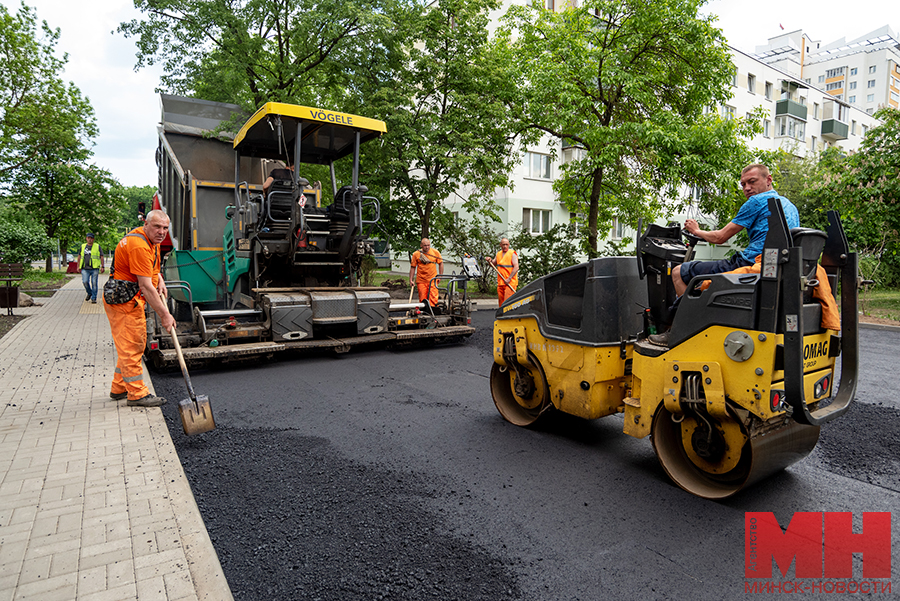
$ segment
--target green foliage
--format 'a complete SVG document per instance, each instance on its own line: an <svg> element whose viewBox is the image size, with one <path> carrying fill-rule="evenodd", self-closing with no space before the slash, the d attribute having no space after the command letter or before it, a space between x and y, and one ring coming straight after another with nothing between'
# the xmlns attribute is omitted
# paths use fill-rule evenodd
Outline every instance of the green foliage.
<svg viewBox="0 0 900 601"><path fill-rule="evenodd" d="M43 228L28 215L15 211L9 207L0 207L0 262L28 264L32 261L48 255L55 248L43 232Z"/></svg>
<svg viewBox="0 0 900 601"><path fill-rule="evenodd" d="M79 127L77 118L73 119L71 108L81 100L78 89L60 79L67 58L55 57L55 47L59 37L59 30L54 30L42 21L40 33L36 29L37 18L35 11L23 3L16 15L10 15L6 7L0 4L0 112L0 180L8 181L15 171L42 151L72 144L79 136L96 132Z"/></svg>
<svg viewBox="0 0 900 601"><path fill-rule="evenodd" d="M362 286L373 286L378 267L376 258L372 255L365 255L360 266Z"/></svg>
<svg viewBox="0 0 900 601"><path fill-rule="evenodd" d="M479 291L483 293L495 292L496 288L496 273L483 258L488 257L494 257L499 247L499 242L501 238L494 229L490 220L484 219L467 220L461 219L456 221L455 226L449 229L445 241L448 245L450 254L456 257L461 257L467 254L476 258L481 268L482 276L476 280Z"/></svg>
<svg viewBox="0 0 900 601"><path fill-rule="evenodd" d="M850 155L844 155L834 150L823 153L819 161L817 177L810 183L809 198L820 213L831 207L839 210L851 247L860 254L862 275L883 285L900 285L900 169L900 110L887 108L876 113L882 124L869 130L858 151Z"/></svg>
<svg viewBox="0 0 900 601"><path fill-rule="evenodd" d="M578 248L575 236L574 226L567 224L556 224L548 231L541 235L533 235L521 226L517 226L515 235L510 239L511 247L519 254L519 280L521 286L555 271L578 263L576 256Z"/></svg>
<svg viewBox="0 0 900 601"><path fill-rule="evenodd" d="M373 60L384 51L384 40L394 28L387 15L393 0L252 0L237 2L226 0L207 0L200 2L184 2L180 0L135 0L135 6L145 17L120 24L118 31L136 39L138 50L136 68L160 63L163 67L162 86L175 93L217 101L236 103L251 111L270 101L317 105L342 110L340 100L346 93L342 88L342 73L346 65Z"/></svg>
<svg viewBox="0 0 900 601"><path fill-rule="evenodd" d="M739 199L734 169L750 157L743 137L760 130L758 114L749 120L726 120L704 110L727 101L734 68L722 33L712 25L712 18L698 15L702 0L588 0L581 6L557 13L513 5L506 17L506 35L515 56L523 100L514 107L522 121L538 132L563 140L576 156L564 164L554 187L570 211L587 215L586 246L590 254L596 256L599 236L617 216L636 223L638 217L654 218L688 203L688 198L677 198L681 184L701 189L701 211L721 213Z"/></svg>
<svg viewBox="0 0 900 601"><path fill-rule="evenodd" d="M508 175L520 158L512 151L515 125L506 106L513 94L512 64L504 46L491 44L488 34L489 12L500 7L496 0L450 0L396 14L398 36L407 42L396 48L384 70L366 70L360 82L360 105L386 121L387 129L382 145L367 149L367 164L378 167L371 180L378 189L391 191L384 203L385 225L395 240L414 248L421 237L445 238L455 226L443 200L456 198L469 213L495 218L494 193L497 187L508 186Z"/></svg>
<svg viewBox="0 0 900 601"><path fill-rule="evenodd" d="M153 197L156 192L156 186L150 185L145 186L138 186L120 187L116 191L121 194L124 198L125 203L122 209L119 225L121 229L130 231L132 229L143 224L138 218L138 202L145 202L145 207L148 212L152 209L152 201Z"/></svg>

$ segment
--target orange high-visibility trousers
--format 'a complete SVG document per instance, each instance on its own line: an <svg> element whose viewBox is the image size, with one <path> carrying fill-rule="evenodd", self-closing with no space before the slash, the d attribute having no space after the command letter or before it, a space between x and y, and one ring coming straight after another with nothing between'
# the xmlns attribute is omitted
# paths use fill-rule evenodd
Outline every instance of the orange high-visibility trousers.
<svg viewBox="0 0 900 601"><path fill-rule="evenodd" d="M499 301L499 305L502 305L506 299L513 295L516 291L516 288L511 286L506 285L499 277L498 280L498 289L497 289Z"/></svg>
<svg viewBox="0 0 900 601"><path fill-rule="evenodd" d="M433 286L429 286L430 280L421 281L417 279L416 283L417 287L419 300L421 303L427 299L431 306L436 306L439 296L439 292L436 280Z"/></svg>
<svg viewBox="0 0 900 601"><path fill-rule="evenodd" d="M104 303L118 357L111 387L111 394L119 394L127 391L129 400L137 400L149 395L149 390L143 380L142 358L146 344L146 321L143 298L139 296L133 300L125 303L112 305Z"/></svg>

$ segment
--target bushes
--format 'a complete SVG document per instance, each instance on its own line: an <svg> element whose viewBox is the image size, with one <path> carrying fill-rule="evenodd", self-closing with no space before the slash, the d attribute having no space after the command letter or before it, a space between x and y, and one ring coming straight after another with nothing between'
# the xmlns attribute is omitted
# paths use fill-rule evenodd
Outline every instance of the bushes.
<svg viewBox="0 0 900 601"><path fill-rule="evenodd" d="M45 235L43 227L28 216L16 214L10 209L6 207L0 207L0 258L7 263L27 263L45 257L53 250L51 242Z"/></svg>

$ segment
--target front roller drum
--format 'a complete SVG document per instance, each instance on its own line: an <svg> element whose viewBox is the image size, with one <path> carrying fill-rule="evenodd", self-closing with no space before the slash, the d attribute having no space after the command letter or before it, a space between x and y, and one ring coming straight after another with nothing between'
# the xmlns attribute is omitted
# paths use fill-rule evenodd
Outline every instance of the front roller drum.
<svg viewBox="0 0 900 601"><path fill-rule="evenodd" d="M653 420L651 431L653 447L659 461L667 475L681 488L697 496L708 499L725 499L735 494L747 486L786 468L807 456L816 445L820 428L790 421L783 427L753 438L744 443L736 460L711 463L700 458L695 447L698 437L685 433L684 416L675 417L661 405ZM740 427L735 423L725 424L725 428Z"/></svg>
<svg viewBox="0 0 900 601"><path fill-rule="evenodd" d="M520 366L519 371L494 362L491 372L490 381L492 397L498 410L507 421L519 426L531 426L551 407L549 388L546 377L536 358L530 352L528 356L530 364L526 366Z"/></svg>

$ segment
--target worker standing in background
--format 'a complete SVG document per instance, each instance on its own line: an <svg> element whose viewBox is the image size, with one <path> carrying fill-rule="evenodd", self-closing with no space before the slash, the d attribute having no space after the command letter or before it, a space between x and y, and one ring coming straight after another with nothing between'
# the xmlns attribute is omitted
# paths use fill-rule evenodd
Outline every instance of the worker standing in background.
<svg viewBox="0 0 900 601"><path fill-rule="evenodd" d="M506 238L502 238L500 242L501 250L497 252L496 258L484 257L497 271L498 275L498 294L499 304L502 305L504 301L515 293L518 285L518 279L517 275L519 268L517 253L510 248L510 241Z"/></svg>
<svg viewBox="0 0 900 601"><path fill-rule="evenodd" d="M94 235L91 233L86 233L86 243L82 244L79 256L79 268L82 274L82 281L87 294L85 300L95 304L97 303L98 283L99 273L105 270L104 256L99 244L94 242Z"/></svg>
<svg viewBox="0 0 900 601"><path fill-rule="evenodd" d="M427 300L432 307L436 306L438 299L438 290L437 283L431 286L431 280L438 275L443 275L444 267L441 255L437 250L432 248L428 238L422 238L421 243L421 249L412 255L409 279L411 286L417 285L419 301L423 302Z"/></svg>

